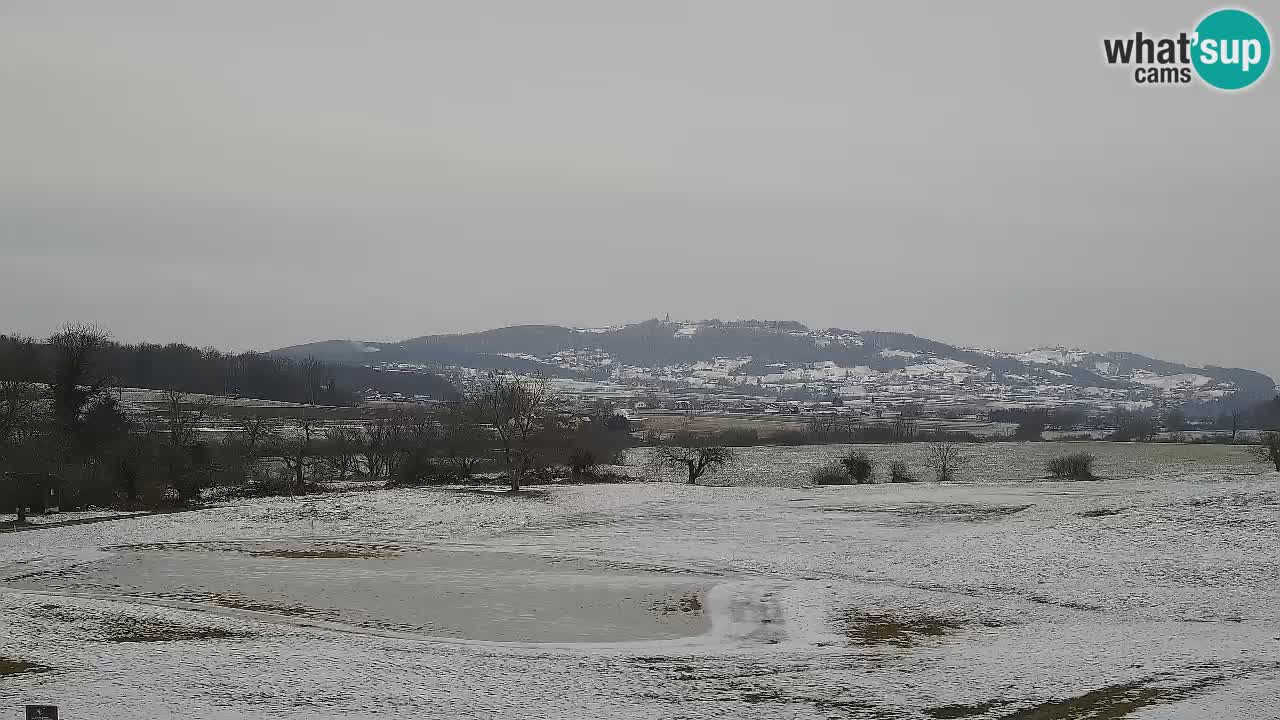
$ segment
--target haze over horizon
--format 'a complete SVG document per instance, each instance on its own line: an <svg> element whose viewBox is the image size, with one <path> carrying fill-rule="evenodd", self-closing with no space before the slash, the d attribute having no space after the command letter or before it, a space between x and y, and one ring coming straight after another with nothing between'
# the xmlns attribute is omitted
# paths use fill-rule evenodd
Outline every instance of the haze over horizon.
<svg viewBox="0 0 1280 720"><path fill-rule="evenodd" d="M109 4L16 0L0 8L0 260L0 331L44 336L68 320L102 323L120 340L181 341L230 349L268 349L327 339L391 340L520 324L613 325L654 317L794 319L814 328L884 329L1001 351L1053 346L1132 351L1179 362L1249 368L1280 378L1277 212L1280 98L1274 69L1249 91L1229 95L1200 87L1138 87L1127 72L1102 62L1101 40L1136 30L1177 34L1216 6L1190 2L941 5L727 2L608 5L580 0L539 3L277 2L181 3L135 0Z"/></svg>

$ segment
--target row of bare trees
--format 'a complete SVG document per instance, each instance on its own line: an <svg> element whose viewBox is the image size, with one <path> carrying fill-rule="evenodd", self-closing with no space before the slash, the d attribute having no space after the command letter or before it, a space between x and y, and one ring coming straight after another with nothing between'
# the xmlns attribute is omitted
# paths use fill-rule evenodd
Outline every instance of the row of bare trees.
<svg viewBox="0 0 1280 720"><path fill-rule="evenodd" d="M305 411L297 417L272 424L260 418L248 418L220 444L222 463L238 468L230 477L248 478L250 483L302 494L313 488L318 481L381 480L400 485L471 481L481 467L498 472L515 492L530 478L543 479L564 468L575 478L591 478L601 464L616 462L631 442L626 424L597 409L586 415L572 408L552 391L546 379L497 376L462 401L440 404L431 408L416 406L371 411L356 420L323 421ZM201 419L202 406L186 404L180 412L181 399L174 399L173 426Z"/></svg>

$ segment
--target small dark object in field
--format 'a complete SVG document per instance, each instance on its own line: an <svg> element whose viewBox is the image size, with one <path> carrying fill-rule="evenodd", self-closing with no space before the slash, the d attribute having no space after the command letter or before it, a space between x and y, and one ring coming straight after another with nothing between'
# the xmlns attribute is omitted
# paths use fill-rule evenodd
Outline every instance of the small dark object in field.
<svg viewBox="0 0 1280 720"><path fill-rule="evenodd" d="M1096 458L1092 454L1080 452L1061 456L1051 459L1046 465L1046 470L1057 480L1068 480L1085 481L1099 479L1092 473L1092 466Z"/></svg>

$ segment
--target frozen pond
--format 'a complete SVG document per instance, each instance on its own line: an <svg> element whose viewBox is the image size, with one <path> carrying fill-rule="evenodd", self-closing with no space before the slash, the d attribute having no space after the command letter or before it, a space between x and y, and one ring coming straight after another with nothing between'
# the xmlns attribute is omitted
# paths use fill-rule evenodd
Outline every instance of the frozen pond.
<svg viewBox="0 0 1280 720"><path fill-rule="evenodd" d="M177 543L112 549L111 558L30 579L21 585L34 589L118 594L202 603L257 612L462 639L507 642L617 642L660 639L700 634L704 628L701 599L710 582L685 574L655 572L625 564L468 549L415 549L396 546L323 543Z"/></svg>

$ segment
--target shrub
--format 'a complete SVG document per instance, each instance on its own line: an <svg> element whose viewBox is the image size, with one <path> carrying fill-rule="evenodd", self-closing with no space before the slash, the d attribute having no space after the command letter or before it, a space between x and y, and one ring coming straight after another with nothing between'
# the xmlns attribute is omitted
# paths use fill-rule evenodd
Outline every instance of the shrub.
<svg viewBox="0 0 1280 720"><path fill-rule="evenodd" d="M386 484L391 487L398 486L410 487L445 483L452 480L450 469L441 465L433 458L421 453L415 452L405 459L397 468L395 474Z"/></svg>
<svg viewBox="0 0 1280 720"><path fill-rule="evenodd" d="M814 469L810 475L811 482L817 485L844 485L851 484L851 478L841 461L834 461L822 465Z"/></svg>
<svg viewBox="0 0 1280 720"><path fill-rule="evenodd" d="M1258 455L1262 460L1270 462L1274 464L1277 471L1280 471L1280 432L1268 432L1262 434L1259 439Z"/></svg>
<svg viewBox="0 0 1280 720"><path fill-rule="evenodd" d="M854 450L839 461L852 481L856 484L868 484L873 482L872 477L875 463L867 453Z"/></svg>
<svg viewBox="0 0 1280 720"><path fill-rule="evenodd" d="M1061 456L1051 459L1046 465L1046 470L1055 478L1061 480L1092 480L1097 479L1092 470L1092 466L1096 458L1092 454L1080 452Z"/></svg>
<svg viewBox="0 0 1280 720"><path fill-rule="evenodd" d="M572 476L577 477L587 476L593 474L600 463L595 454L590 450L583 448L574 448L569 453L566 464Z"/></svg>
<svg viewBox="0 0 1280 720"><path fill-rule="evenodd" d="M889 482L894 483L906 483L915 482L918 480L911 473L906 463L900 460L895 460L889 464Z"/></svg>

